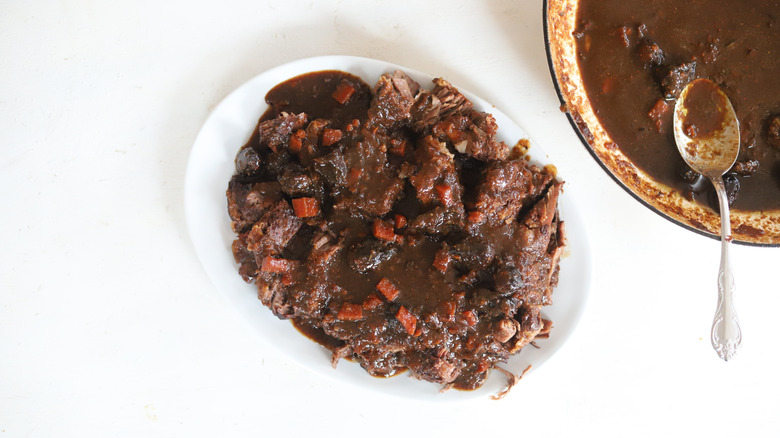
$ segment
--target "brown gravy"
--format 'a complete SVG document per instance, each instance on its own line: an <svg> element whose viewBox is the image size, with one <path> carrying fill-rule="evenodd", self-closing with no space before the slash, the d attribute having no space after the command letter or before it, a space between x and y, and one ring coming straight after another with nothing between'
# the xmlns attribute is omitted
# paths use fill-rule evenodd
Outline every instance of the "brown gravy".
<svg viewBox="0 0 780 438"><path fill-rule="evenodd" d="M660 182L705 205L717 205L714 192L709 184L700 184L676 151L672 129L672 116L675 97L682 87L695 78L708 78L720 86L731 100L739 118L742 141L740 154L735 165L724 177L734 208L746 211L761 211L780 208L780 60L780 2L768 0L729 2L714 0L659 0L650 2L638 0L580 0L576 32L578 59L586 91L598 118L618 146L634 163Z"/></svg>

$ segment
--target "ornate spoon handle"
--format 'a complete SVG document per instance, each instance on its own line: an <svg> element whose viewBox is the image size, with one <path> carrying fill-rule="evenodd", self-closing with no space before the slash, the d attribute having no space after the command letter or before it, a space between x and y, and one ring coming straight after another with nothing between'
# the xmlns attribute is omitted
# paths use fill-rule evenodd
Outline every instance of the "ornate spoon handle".
<svg viewBox="0 0 780 438"><path fill-rule="evenodd" d="M720 206L721 228L721 259L718 280L718 299L717 308L712 327L711 340L713 347L720 358L727 361L735 355L741 343L742 337L738 319L733 301L733 293L735 288L734 281L729 259L729 246L731 239L731 231L729 207L722 178L712 178L712 182L715 187L718 197Z"/></svg>

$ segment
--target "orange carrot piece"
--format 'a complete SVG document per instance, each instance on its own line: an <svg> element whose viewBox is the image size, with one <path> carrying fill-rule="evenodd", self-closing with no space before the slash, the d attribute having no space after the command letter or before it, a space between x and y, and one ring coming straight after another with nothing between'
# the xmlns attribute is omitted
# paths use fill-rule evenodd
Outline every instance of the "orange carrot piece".
<svg viewBox="0 0 780 438"><path fill-rule="evenodd" d="M407 220L405 216L398 214L397 213L394 217L395 227L396 229L400 229L404 228L407 224Z"/></svg>
<svg viewBox="0 0 780 438"><path fill-rule="evenodd" d="M478 320L477 315L471 310L470 310L462 312L463 319L464 318L468 325L473 327L477 324Z"/></svg>
<svg viewBox="0 0 780 438"><path fill-rule="evenodd" d="M381 305L383 302L381 298L375 293L372 293L368 295L368 296L364 301L362 306L366 309L374 309Z"/></svg>
<svg viewBox="0 0 780 438"><path fill-rule="evenodd" d="M346 321L355 321L359 320L363 318L363 307L359 304L343 303L337 315L338 319Z"/></svg>
<svg viewBox="0 0 780 438"><path fill-rule="evenodd" d="M286 272L289 268L289 261L285 259L278 259L270 256L266 256L263 260L261 267L262 272L279 273Z"/></svg>
<svg viewBox="0 0 780 438"><path fill-rule="evenodd" d="M434 259L433 265L436 269L442 273L444 273L447 271L449 264L451 260L451 255L443 248L436 252Z"/></svg>
<svg viewBox="0 0 780 438"><path fill-rule="evenodd" d="M447 207L451 206L453 202L452 189L449 185L441 185L437 185L434 187L440 202Z"/></svg>
<svg viewBox="0 0 780 438"><path fill-rule="evenodd" d="M479 211L473 211L468 213L468 218L467 218L469 222L479 224L485 221L485 214Z"/></svg>
<svg viewBox="0 0 780 438"><path fill-rule="evenodd" d="M358 128L360 126L360 122L359 119L354 119L346 125L345 129L347 132L351 132Z"/></svg>
<svg viewBox="0 0 780 438"><path fill-rule="evenodd" d="M295 215L302 218L316 216L319 212L319 206L318 202L316 198L306 197L298 198L292 199L292 204Z"/></svg>
<svg viewBox="0 0 780 438"><path fill-rule="evenodd" d="M289 147L292 152L298 152L302 149L303 139L306 135L303 130L298 130L290 136L289 141Z"/></svg>
<svg viewBox="0 0 780 438"><path fill-rule="evenodd" d="M388 301L393 301L398 296L400 292L398 288L390 281L386 278L382 278L376 286L377 289L386 297Z"/></svg>
<svg viewBox="0 0 780 438"><path fill-rule="evenodd" d="M353 86L347 83L342 81L337 87L332 96L336 101L343 105L349 100L352 95L356 90Z"/></svg>
<svg viewBox="0 0 780 438"><path fill-rule="evenodd" d="M322 134L322 146L331 146L336 143L341 139L343 135L342 131L337 129L325 128Z"/></svg>
<svg viewBox="0 0 780 438"><path fill-rule="evenodd" d="M397 156L403 157L406 153L407 141L402 141L395 140L391 142L389 150L390 153Z"/></svg>
<svg viewBox="0 0 780 438"><path fill-rule="evenodd" d="M396 318L401 324L409 335L414 335L416 327L417 322L417 318L403 306L401 306L395 316Z"/></svg>
<svg viewBox="0 0 780 438"><path fill-rule="evenodd" d="M396 241L398 236L394 232L393 226L377 218L373 223L372 230L375 237L382 240L389 241Z"/></svg>

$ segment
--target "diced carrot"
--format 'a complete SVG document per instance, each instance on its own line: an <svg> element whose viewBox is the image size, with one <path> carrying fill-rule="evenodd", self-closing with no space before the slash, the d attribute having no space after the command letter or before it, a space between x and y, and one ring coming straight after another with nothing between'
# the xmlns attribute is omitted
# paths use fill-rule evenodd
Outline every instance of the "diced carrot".
<svg viewBox="0 0 780 438"><path fill-rule="evenodd" d="M479 211L473 211L468 213L468 221L472 223L479 224L485 221L485 214Z"/></svg>
<svg viewBox="0 0 780 438"><path fill-rule="evenodd" d="M436 269L442 273L444 273L447 271L449 264L451 260L451 255L446 249L442 248L436 253L434 258L433 265Z"/></svg>
<svg viewBox="0 0 780 438"><path fill-rule="evenodd" d="M452 189L449 185L441 185L437 185L434 187L440 202L447 207L451 206L453 202Z"/></svg>
<svg viewBox="0 0 780 438"><path fill-rule="evenodd" d="M372 230L375 237L382 240L389 241L396 241L397 236L394 232L393 226L377 218L373 223Z"/></svg>
<svg viewBox="0 0 780 438"><path fill-rule="evenodd" d="M325 128L322 134L322 146L331 146L336 143L341 139L343 135L342 131L337 129Z"/></svg>
<svg viewBox="0 0 780 438"><path fill-rule="evenodd" d="M302 218L316 216L319 212L319 206L318 202L316 198L306 197L298 198L292 199L292 204L295 215Z"/></svg>
<svg viewBox="0 0 780 438"><path fill-rule="evenodd" d="M469 311L465 311L461 314L469 326L474 326L477 324L478 320L476 314L471 310L467 310Z"/></svg>
<svg viewBox="0 0 780 438"><path fill-rule="evenodd" d="M411 313L403 306L401 306L395 316L397 320L401 323L405 330L409 335L414 335L416 327L417 322L417 318Z"/></svg>
<svg viewBox="0 0 780 438"><path fill-rule="evenodd" d="M336 101L343 105L347 102L355 91L356 91L354 87L348 83L343 80L337 87L332 96Z"/></svg>
<svg viewBox="0 0 780 438"><path fill-rule="evenodd" d="M398 296L400 292L396 286L390 281L386 278L382 278L376 286L377 289L386 297L388 301L393 301Z"/></svg>
<svg viewBox="0 0 780 438"><path fill-rule="evenodd" d="M396 229L400 229L404 228L407 224L407 220L405 216L398 214L397 213L394 217L395 227Z"/></svg>
<svg viewBox="0 0 780 438"><path fill-rule="evenodd" d="M337 315L338 319L346 321L355 321L359 320L363 318L363 307L359 304L343 303Z"/></svg>
<svg viewBox="0 0 780 438"><path fill-rule="evenodd" d="M393 139L391 142L389 150L390 153L397 156L403 157L406 153L407 142Z"/></svg>
<svg viewBox="0 0 780 438"><path fill-rule="evenodd" d="M372 293L368 295L368 296L364 301L362 306L366 309L373 309L379 306L383 303L382 299L375 293Z"/></svg>
<svg viewBox="0 0 780 438"><path fill-rule="evenodd" d="M481 373L485 372L489 369L489 365L487 361L483 359L484 360L480 360L477 366L476 371L477 373Z"/></svg>
<svg viewBox="0 0 780 438"><path fill-rule="evenodd" d="M306 135L303 130L298 130L290 136L289 143L289 147L292 152L299 152L302 147L303 139Z"/></svg>
<svg viewBox="0 0 780 438"><path fill-rule="evenodd" d="M286 272L289 268L289 261L285 259L278 259L270 256L266 256L263 260L261 267L262 272L277 273Z"/></svg>
<svg viewBox="0 0 780 438"><path fill-rule="evenodd" d="M358 119L354 119L346 125L345 129L347 132L351 132L356 129L360 126L360 120Z"/></svg>

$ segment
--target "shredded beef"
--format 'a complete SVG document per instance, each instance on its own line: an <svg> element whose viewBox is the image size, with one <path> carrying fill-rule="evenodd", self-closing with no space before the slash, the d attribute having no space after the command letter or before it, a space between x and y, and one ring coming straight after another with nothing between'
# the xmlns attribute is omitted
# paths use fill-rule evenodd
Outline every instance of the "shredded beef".
<svg viewBox="0 0 780 438"><path fill-rule="evenodd" d="M495 138L497 127L492 115L475 111L471 102L447 81L437 78L431 91L424 89L404 72L383 74L373 88L345 72L318 72L280 84L267 97L271 110L262 117L254 136L236 157L236 171L227 188L228 210L236 236L233 252L241 277L257 286L258 299L279 318L286 319L332 350L332 365L345 358L356 361L372 375L390 376L407 369L415 377L440 384L447 388L472 389L481 386L492 368L550 330L541 313L542 306L550 304L558 278L558 264L564 243L564 229L556 208L562 185L550 171L529 164L521 157L510 158L510 148Z"/></svg>

